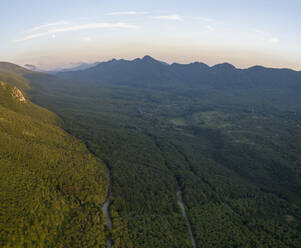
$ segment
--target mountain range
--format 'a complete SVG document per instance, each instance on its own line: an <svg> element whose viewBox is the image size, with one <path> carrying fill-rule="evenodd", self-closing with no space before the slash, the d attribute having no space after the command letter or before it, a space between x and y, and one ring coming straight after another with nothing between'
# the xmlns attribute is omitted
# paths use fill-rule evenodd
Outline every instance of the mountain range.
<svg viewBox="0 0 301 248"><path fill-rule="evenodd" d="M294 87L295 82L298 83L301 77L301 72L288 69L281 69L267 68L260 66L254 66L247 69L238 69L228 63L217 64L211 67L203 63L197 62L186 64L182 64L174 63L170 65L166 63L156 60L149 56L145 56L141 59L127 60L118 60L114 59L106 62L99 62L86 69L75 70L71 72L66 71L56 73L59 78L70 79L79 81L82 80L90 80L90 79L115 83L129 83L142 85L150 81L152 86L159 84L163 86L170 85L178 85L183 83L188 84L217 85L227 87ZM165 83L161 84L162 80Z"/></svg>

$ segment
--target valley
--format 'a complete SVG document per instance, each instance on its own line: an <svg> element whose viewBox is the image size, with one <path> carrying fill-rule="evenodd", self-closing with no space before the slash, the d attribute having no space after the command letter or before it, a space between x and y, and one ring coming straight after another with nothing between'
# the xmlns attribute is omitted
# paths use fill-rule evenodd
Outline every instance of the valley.
<svg viewBox="0 0 301 248"><path fill-rule="evenodd" d="M89 247L87 239L99 242L99 247L237 247L300 247L301 193L300 146L301 132L298 126L301 121L300 72L256 67L242 70L227 64L210 67L200 63L167 65L148 56L130 61L122 60L112 60L81 71L61 72L56 75L49 75L41 73L23 72L21 76L27 83L24 88L33 102L54 112L59 118L59 127L82 143L101 166L101 174L87 174L89 183L93 175L102 175L93 187L93 196L98 194L94 187L102 188L101 199L88 200L92 207L87 209L84 216L95 216L93 227L85 226L89 217L79 220L82 230L75 224L66 237L83 232L82 242L72 243L72 247ZM90 238L99 233L100 239Z"/></svg>
<svg viewBox="0 0 301 248"><path fill-rule="evenodd" d="M282 1L217 1L170 1L138 1L56 0L48 1L1 1L0 90L0 248L301 248L301 54L300 15L301 1L292 0Z"/></svg>
<svg viewBox="0 0 301 248"><path fill-rule="evenodd" d="M179 184L197 247L220 247L225 245L231 247L298 247L298 221L287 223L284 219L284 215L300 216L300 195L299 138L300 132L298 128L300 108L299 90L300 74L296 72L253 67L244 71L225 64L211 68L198 64L168 66L147 56L133 61L113 60L83 71L56 75L59 82L45 83L34 77L29 78L33 85L37 85L42 93L35 94L35 101L59 114L65 121L64 128L78 138L84 140L89 150L110 165L113 183L110 210L113 225L112 234L112 247L192 247L189 231L176 197Z"/></svg>

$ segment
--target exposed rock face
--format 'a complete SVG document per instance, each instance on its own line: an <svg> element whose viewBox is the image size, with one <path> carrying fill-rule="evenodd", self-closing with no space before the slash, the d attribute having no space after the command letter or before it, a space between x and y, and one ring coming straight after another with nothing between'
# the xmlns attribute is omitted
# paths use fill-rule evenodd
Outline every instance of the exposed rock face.
<svg viewBox="0 0 301 248"><path fill-rule="evenodd" d="M12 96L13 97L17 99L21 102L26 103L26 100L21 91L16 87L14 87L11 94Z"/></svg>
<svg viewBox="0 0 301 248"><path fill-rule="evenodd" d="M18 100L23 103L26 103L26 100L24 96L20 90L16 87L15 86L13 87L6 83L2 81L0 81L0 85L4 90L8 90L9 93L9 91L12 93L10 93L12 97Z"/></svg>

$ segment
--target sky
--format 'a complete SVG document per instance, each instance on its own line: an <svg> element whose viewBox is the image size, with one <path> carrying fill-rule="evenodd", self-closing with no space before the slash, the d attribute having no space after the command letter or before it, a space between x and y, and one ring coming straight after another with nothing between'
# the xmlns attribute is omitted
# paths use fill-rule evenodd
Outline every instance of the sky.
<svg viewBox="0 0 301 248"><path fill-rule="evenodd" d="M301 70L301 0L261 0L245 1L230 0L224 1L212 0L208 1L196 0L153 0L149 1L139 0L109 0L0 0L1 12L0 33L0 61L7 61L21 65L32 64L42 69L53 69L63 67L70 67L78 64L109 60L113 58L133 59L147 54L157 59L170 63L174 62L187 63L198 61L213 65L218 63L229 62L239 68L246 68L254 65Z"/></svg>

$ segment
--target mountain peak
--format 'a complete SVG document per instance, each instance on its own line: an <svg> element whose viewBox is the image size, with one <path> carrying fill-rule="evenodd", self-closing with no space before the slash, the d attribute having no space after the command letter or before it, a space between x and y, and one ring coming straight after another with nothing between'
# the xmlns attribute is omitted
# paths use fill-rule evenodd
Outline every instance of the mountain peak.
<svg viewBox="0 0 301 248"><path fill-rule="evenodd" d="M222 71L231 71L236 69L237 68L233 65L229 63L220 63L222 64L217 64L211 67L212 69Z"/></svg>
<svg viewBox="0 0 301 248"><path fill-rule="evenodd" d="M145 55L142 59L144 61L158 61L156 60L150 56L149 55Z"/></svg>
<svg viewBox="0 0 301 248"><path fill-rule="evenodd" d="M252 70L255 71L268 69L264 67L259 65L256 65L248 68L246 69L248 70Z"/></svg>

